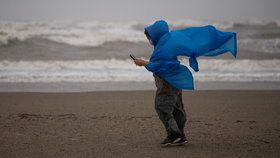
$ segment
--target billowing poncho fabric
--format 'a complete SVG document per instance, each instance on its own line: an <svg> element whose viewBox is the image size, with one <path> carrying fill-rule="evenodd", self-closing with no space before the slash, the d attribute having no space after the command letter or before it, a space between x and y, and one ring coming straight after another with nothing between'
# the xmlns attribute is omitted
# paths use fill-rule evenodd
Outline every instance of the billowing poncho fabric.
<svg viewBox="0 0 280 158"><path fill-rule="evenodd" d="M149 26L144 29L149 33L151 39L154 46L154 50L150 58L150 63L146 65L146 69L161 77L167 82L174 87L178 89L194 89L193 77L192 74L188 68L180 63L177 59L177 56L185 56L189 57L189 64L191 68L195 71L199 71L198 63L196 58L200 56L216 56L227 52L231 52L234 57L236 57L237 51L237 44L236 33L232 32L223 32L218 30L213 26L209 25L200 27L190 27L180 30L174 30L170 32L168 25L164 20L160 20Z"/></svg>

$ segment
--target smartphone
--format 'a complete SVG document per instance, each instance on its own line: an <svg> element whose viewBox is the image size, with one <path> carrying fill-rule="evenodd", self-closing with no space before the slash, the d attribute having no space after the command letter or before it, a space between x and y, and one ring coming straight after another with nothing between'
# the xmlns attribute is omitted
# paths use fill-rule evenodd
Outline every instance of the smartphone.
<svg viewBox="0 0 280 158"><path fill-rule="evenodd" d="M130 55L130 56L132 60L136 60L135 56L131 54Z"/></svg>

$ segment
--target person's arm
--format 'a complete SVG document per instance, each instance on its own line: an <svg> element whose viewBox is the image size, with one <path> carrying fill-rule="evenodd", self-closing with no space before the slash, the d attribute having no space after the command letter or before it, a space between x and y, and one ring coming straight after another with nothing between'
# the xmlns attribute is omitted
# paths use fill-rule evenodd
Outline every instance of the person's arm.
<svg viewBox="0 0 280 158"><path fill-rule="evenodd" d="M145 66L151 62L141 59L135 59L134 62L137 66Z"/></svg>

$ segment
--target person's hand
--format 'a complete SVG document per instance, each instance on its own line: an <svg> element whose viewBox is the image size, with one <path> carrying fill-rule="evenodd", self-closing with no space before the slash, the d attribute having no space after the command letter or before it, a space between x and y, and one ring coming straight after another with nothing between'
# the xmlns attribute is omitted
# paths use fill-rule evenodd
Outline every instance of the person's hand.
<svg viewBox="0 0 280 158"><path fill-rule="evenodd" d="M149 62L145 60L141 59L135 59L134 62L137 66L144 66L148 64Z"/></svg>

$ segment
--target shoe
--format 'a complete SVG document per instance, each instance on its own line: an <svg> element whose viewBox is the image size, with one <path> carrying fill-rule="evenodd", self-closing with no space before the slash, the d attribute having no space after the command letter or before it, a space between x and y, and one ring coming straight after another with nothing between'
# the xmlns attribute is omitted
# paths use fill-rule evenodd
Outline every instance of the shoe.
<svg viewBox="0 0 280 158"><path fill-rule="evenodd" d="M173 146L180 146L186 144L188 142L186 138L187 137L182 137L179 139L177 139L173 141L170 145Z"/></svg>
<svg viewBox="0 0 280 158"><path fill-rule="evenodd" d="M171 139L167 138L166 138L159 144L163 147L165 147L171 145L172 141Z"/></svg>
<svg viewBox="0 0 280 158"><path fill-rule="evenodd" d="M160 143L162 147L170 146L171 145L178 142L183 138L179 137L176 137L170 138L168 137L166 138Z"/></svg>

